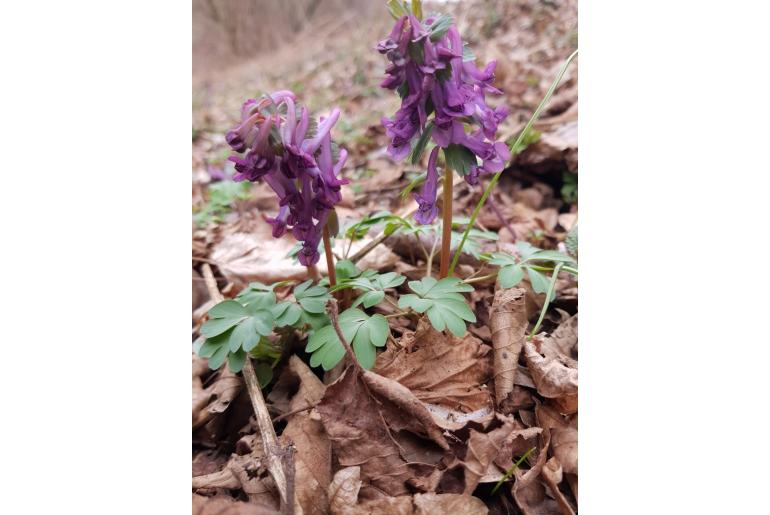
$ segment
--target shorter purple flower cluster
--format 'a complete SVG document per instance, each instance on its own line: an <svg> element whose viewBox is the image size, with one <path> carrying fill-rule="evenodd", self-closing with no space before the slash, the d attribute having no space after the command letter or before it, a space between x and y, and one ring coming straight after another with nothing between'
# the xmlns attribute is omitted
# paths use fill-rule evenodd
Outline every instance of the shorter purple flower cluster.
<svg viewBox="0 0 770 515"><path fill-rule="evenodd" d="M235 165L234 181L265 181L278 195L280 208L276 217L268 218L274 238L281 237L289 229L297 240L303 243L298 255L299 262L307 267L317 263L320 257L318 248L329 213L341 199L340 187L349 181L338 177L347 157L347 152L341 148L335 161L330 132L340 115L339 109L333 109L329 116L314 124L306 107L302 106L298 114L294 93L283 90L257 99L249 99L243 104L240 124L226 134L226 140L233 150L242 155L229 158Z"/></svg>
<svg viewBox="0 0 770 515"><path fill-rule="evenodd" d="M429 129L431 138L437 146L431 153L426 182L422 191L416 198L420 206L415 218L420 223L431 223L437 214L436 197L438 175L435 165L439 146L451 153L469 157L467 165L458 170L469 184L476 185L480 174L500 172L510 158L510 153L505 143L495 141L498 125L509 113L505 107L491 108L485 101L486 93L501 94L501 91L492 86L496 61L492 61L482 70L463 58L463 43L459 33L448 16L428 17L423 25L414 15L405 15L398 19L388 38L378 43L377 50L389 58L390 64L386 70L388 77L380 84L384 88L397 90L402 98L401 106L392 119L383 118L382 122L391 141L387 151L394 160L403 160L412 150L412 142Z"/></svg>

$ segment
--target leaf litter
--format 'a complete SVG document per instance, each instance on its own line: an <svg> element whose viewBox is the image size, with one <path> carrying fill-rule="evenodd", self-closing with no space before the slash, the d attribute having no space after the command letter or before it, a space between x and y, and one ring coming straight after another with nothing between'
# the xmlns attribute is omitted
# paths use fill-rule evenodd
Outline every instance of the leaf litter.
<svg viewBox="0 0 770 515"><path fill-rule="evenodd" d="M370 369L363 372L344 360L334 382L323 383L321 371L311 368L303 343L287 337L265 392L280 444L294 446L294 513L477 513L572 514L577 512L577 428L578 360L576 282L562 272L556 284L556 297L539 335L526 339L544 302L527 275L514 288L501 288L493 279L476 283L471 305L476 322L462 320L469 330L461 335L435 331L424 317L400 316L383 304L391 332ZM393 100L372 92L380 78L379 63L349 41L371 39L377 20L344 34L324 39L313 52L319 59L289 54L281 61L263 55L248 67L222 71L229 80L209 82L210 101L194 110L194 125L200 132L193 144L193 189L195 206L203 205L217 169L224 169L222 136L245 92L272 90L290 78L313 92L313 106L337 102L350 116L352 127L344 144L351 156L343 175L363 182L360 189L345 188L339 226L381 210L407 213L412 202L403 203L398 194L424 167L392 164L382 151L387 142L376 113L393 111ZM278 489L266 467L259 433L239 374L225 366L213 373L202 358L192 357L193 473L193 513L278 513ZM515 242L526 241L545 249L559 249L577 222L577 202L567 200L568 174L577 177L577 68L570 70L536 129L540 133L496 188L479 216L479 228L494 232L500 239L483 243L478 250L516 255ZM498 82L513 113L501 127L505 136L514 137L539 100L571 44L575 25L573 1L557 8L529 1L483 3L474 0L453 5L461 31L477 35L479 44L471 40L480 60L499 57ZM264 217L274 215L278 207L253 184L249 198L237 201L216 221L193 228L194 326L200 326L207 297L201 286L201 263L212 263L219 289L229 298L250 282L305 281L309 272L291 259L292 241L272 239ZM365 256L359 267L405 274L410 281L423 278L427 260L419 245L432 247L431 237L394 235ZM467 215L482 193L463 184L456 186L455 216ZM457 270L459 278L479 277L492 272L482 259L464 254ZM334 243L337 258L354 255L372 243L383 227L376 227L348 249L340 239ZM535 449L494 495L489 492L531 448ZM358 84L343 61L367 70ZM398 288L402 296L411 292L406 283ZM285 292L277 289L278 301L285 300ZM462 332L450 314L455 333ZM255 77L254 69L271 70Z"/></svg>

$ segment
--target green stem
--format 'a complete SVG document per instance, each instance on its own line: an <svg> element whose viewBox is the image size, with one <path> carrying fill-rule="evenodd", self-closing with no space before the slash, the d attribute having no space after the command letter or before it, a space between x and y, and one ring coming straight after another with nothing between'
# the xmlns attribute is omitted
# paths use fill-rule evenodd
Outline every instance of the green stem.
<svg viewBox="0 0 770 515"><path fill-rule="evenodd" d="M513 465L497 483L490 494L494 494L500 487L504 482L510 479L514 472L535 449L535 447L532 447Z"/></svg>
<svg viewBox="0 0 770 515"><path fill-rule="evenodd" d="M536 324L528 338L530 341L538 330L543 320L548 308L553 295L558 274L564 263L558 263L554 269L546 296L543 306L541 310L540 315Z"/></svg>
<svg viewBox="0 0 770 515"><path fill-rule="evenodd" d="M535 111L511 147L512 160L511 158L511 166L516 158L522 144L525 138L529 133L532 126L539 117L543 109L550 99L571 62L578 52L577 48L567 59ZM451 265L448 272L451 275L454 271L463 247L468 237L470 231L473 227L481 209L503 173L504 169L494 175L475 208L458 247L455 252Z"/></svg>
<svg viewBox="0 0 770 515"><path fill-rule="evenodd" d="M460 282L466 284L470 284L484 281L490 279L494 278L499 274L499 270L495 272L484 276L476 277L470 277ZM555 270L555 268L546 267L535 265L527 265L527 267L535 270L545 272L549 272ZM562 266L560 271L564 271L574 275L578 275L578 270L572 267L566 266Z"/></svg>

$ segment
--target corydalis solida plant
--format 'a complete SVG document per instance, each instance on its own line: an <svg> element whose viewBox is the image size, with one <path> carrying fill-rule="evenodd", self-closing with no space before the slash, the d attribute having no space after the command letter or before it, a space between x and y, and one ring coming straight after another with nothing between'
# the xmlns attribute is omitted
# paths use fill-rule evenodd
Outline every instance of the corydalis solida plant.
<svg viewBox="0 0 770 515"><path fill-rule="evenodd" d="M268 218L274 238L281 237L288 229L303 244L298 256L300 263L306 266L314 265L319 259L318 246L330 213L341 198L340 187L348 181L338 177L347 157L347 152L341 148L336 157L332 147L331 130L339 118L340 110L335 107L328 117L320 119L317 124L305 106L297 107L292 91L282 90L258 99L249 99L242 106L241 123L226 134L226 139L231 148L240 155L229 157L235 165L234 181L265 181L278 195L280 208L276 217Z"/></svg>
<svg viewBox="0 0 770 515"><path fill-rule="evenodd" d="M473 62L464 58L464 46L460 35L449 16L430 16L422 23L415 14L407 13L398 18L388 38L379 42L377 49L389 59L390 64L386 70L387 78L380 84L384 88L397 90L402 99L402 105L393 118L383 118L382 122L391 141L387 151L397 162L413 152L413 162L417 161L429 138L438 146L431 152L425 185L416 198L419 205L415 218L421 224L431 223L437 215L436 198L438 175L436 168L438 148L443 148L447 166L455 169L471 185L477 185L479 174L500 172L511 155L504 143L495 141L498 124L509 114L506 107L491 108L486 102L485 94L502 94L492 85L496 61L492 61L481 71Z"/></svg>

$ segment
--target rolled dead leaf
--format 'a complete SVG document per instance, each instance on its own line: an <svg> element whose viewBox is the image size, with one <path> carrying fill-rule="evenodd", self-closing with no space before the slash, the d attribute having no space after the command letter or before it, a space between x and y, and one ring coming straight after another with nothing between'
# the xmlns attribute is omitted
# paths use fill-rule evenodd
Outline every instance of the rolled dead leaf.
<svg viewBox="0 0 770 515"><path fill-rule="evenodd" d="M524 357L538 391L545 398L559 398L569 396L576 396L578 392L578 370L564 363L573 364L570 360L566 360L558 356L544 357L538 352L533 343L526 341L524 345Z"/></svg>
<svg viewBox="0 0 770 515"><path fill-rule="evenodd" d="M561 491L558 486L563 480L563 473L562 466L556 458L550 458L545 465L542 472L542 476L545 482L548 486L553 496L557 502L561 510L563 515L576 515L569 502Z"/></svg>
<svg viewBox="0 0 770 515"><path fill-rule="evenodd" d="M490 323L494 352L494 379L496 404L500 405L513 390L518 361L524 340L527 323L525 300L526 290L519 288L498 289L495 293L490 316Z"/></svg>
<svg viewBox="0 0 770 515"><path fill-rule="evenodd" d="M370 371L363 371L362 377L367 386L376 394L392 402L409 414L413 416L421 423L429 437L445 450L449 450L449 445L442 432L425 406L410 390L396 381L379 375Z"/></svg>
<svg viewBox="0 0 770 515"><path fill-rule="evenodd" d="M333 515L355 507L358 500L358 495L362 482L360 476L361 469L359 466L343 468L336 473L328 488L328 496L330 504L330 511Z"/></svg>

